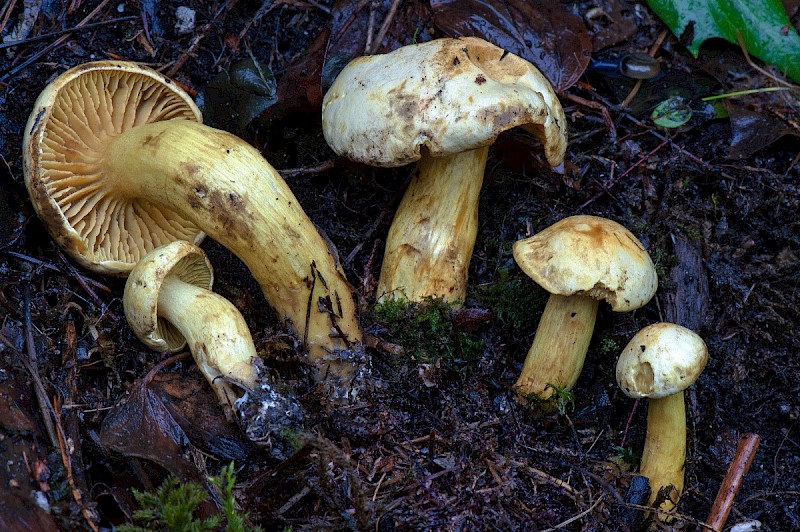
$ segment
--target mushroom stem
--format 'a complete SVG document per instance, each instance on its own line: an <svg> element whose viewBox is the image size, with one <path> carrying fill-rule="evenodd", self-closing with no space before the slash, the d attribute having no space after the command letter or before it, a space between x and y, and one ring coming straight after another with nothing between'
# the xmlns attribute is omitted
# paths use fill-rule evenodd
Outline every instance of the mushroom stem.
<svg viewBox="0 0 800 532"><path fill-rule="evenodd" d="M686 449L686 418L683 391L661 398L651 399L648 406L647 433L641 463L641 474L649 479L651 489L650 506L657 505L658 517L661 521L670 521L669 512L673 511L679 500L684 486L684 469Z"/></svg>
<svg viewBox="0 0 800 532"><path fill-rule="evenodd" d="M547 302L536 331L532 345L525 360L522 371L515 385L515 389L522 397L535 395L544 400L548 399L555 391L550 386L570 388L576 383L582 369L595 324L599 301L591 297L577 295L567 296L551 294Z"/></svg>
<svg viewBox="0 0 800 532"><path fill-rule="evenodd" d="M352 382L360 368L352 349L361 343L362 336L351 288L336 258L283 179L253 147L232 134L187 120L168 120L131 128L111 140L104 150L108 155L102 163L107 175L119 175L119 180L98 182L97 186L117 188L133 197L165 207L194 223L211 237L229 249L244 262L260 285L266 299L281 319L287 319L309 349L309 356L316 363L319 378L334 378L330 384L334 398L349 398ZM95 209L105 209L107 205L96 205Z"/></svg>
<svg viewBox="0 0 800 532"><path fill-rule="evenodd" d="M255 388L258 376L253 362L257 359L257 353L248 328L240 312L226 299L213 292L185 282L173 276L168 276L163 282L159 291L157 312L158 316L165 319L183 335L198 366L216 393L227 414L239 396L231 385L231 381L249 389Z"/></svg>
<svg viewBox="0 0 800 532"><path fill-rule="evenodd" d="M430 297L442 299L450 303L459 304L465 300L468 269L477 234L478 204L488 152L488 146L448 156L434 157L424 154L417 164L416 171L396 213L387 237L386 249L377 289L378 298L404 297L408 300L418 302Z"/></svg>

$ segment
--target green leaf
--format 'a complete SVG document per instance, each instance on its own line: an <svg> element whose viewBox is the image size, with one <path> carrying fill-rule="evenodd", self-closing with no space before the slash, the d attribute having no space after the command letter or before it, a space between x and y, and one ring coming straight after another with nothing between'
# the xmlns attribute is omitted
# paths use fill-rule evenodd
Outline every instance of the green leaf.
<svg viewBox="0 0 800 532"><path fill-rule="evenodd" d="M648 4L667 25L676 36L681 37L687 29L692 39L688 46L691 53L696 57L703 42L708 39L718 37L738 45L740 35L748 52L769 64L776 65L786 76L800 83L800 36L794 28L783 7L780 0L648 0Z"/></svg>
<svg viewBox="0 0 800 532"><path fill-rule="evenodd" d="M663 128L670 129L679 127L685 125L693 117L693 112L687 101L683 98L678 96L666 100L657 105L651 114L651 118L655 124Z"/></svg>

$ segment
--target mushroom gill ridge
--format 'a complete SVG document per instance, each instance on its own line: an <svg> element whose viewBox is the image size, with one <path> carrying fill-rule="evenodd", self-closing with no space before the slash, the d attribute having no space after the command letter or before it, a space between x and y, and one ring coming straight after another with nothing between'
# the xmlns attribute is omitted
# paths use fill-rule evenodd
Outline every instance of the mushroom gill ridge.
<svg viewBox="0 0 800 532"><path fill-rule="evenodd" d="M60 90L61 95L47 111L49 117L41 133L42 148L38 155L42 181L66 221L90 247L86 257L95 262L124 259L134 264L148 251L177 239L194 241L199 229L179 215L161 209L146 200L127 197L123 178L105 172L102 161L110 143L128 129L142 124L172 119L197 120L194 112L189 106L165 89L163 83L141 74L125 79L113 75L113 70L96 70L68 81Z"/></svg>

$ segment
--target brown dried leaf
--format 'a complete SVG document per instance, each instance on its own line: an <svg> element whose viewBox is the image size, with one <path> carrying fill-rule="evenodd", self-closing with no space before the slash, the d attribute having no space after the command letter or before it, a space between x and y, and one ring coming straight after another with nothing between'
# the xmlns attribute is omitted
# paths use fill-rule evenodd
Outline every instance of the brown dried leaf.
<svg viewBox="0 0 800 532"><path fill-rule="evenodd" d="M187 436L155 393L149 389L143 379L134 384L127 399L117 404L103 421L99 439L103 445L127 456L137 457L157 463L181 480L194 479L197 475L196 468L182 453L189 444Z"/></svg>
<svg viewBox="0 0 800 532"><path fill-rule="evenodd" d="M733 159L744 158L773 143L785 135L800 137L800 130L794 129L782 118L771 113L770 108L766 105L760 105L756 108L750 108L737 104L732 101L726 101L724 105L730 119L732 134L728 157Z"/></svg>
<svg viewBox="0 0 800 532"><path fill-rule="evenodd" d="M240 432L237 425L226 420L217 398L204 378L196 372L186 375L173 372L157 374L149 386L161 398L171 415L188 437L191 442L206 452L227 460L242 461L255 451L254 447Z"/></svg>
<svg viewBox="0 0 800 532"><path fill-rule="evenodd" d="M449 36L478 36L529 61L542 71L557 91L563 91L575 83L587 67L592 49L592 45L586 28L581 19L565 10L558 2L551 0L533 3L522 0L432 0L431 5L437 27Z"/></svg>

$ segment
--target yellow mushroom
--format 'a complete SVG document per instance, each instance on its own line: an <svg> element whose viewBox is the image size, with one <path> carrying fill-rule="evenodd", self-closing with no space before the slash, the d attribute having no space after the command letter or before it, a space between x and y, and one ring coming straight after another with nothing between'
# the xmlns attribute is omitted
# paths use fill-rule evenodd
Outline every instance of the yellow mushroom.
<svg viewBox="0 0 800 532"><path fill-rule="evenodd" d="M280 438L279 429L291 426L296 429L303 417L303 410L294 398L276 391L261 364L249 330L240 312L226 299L210 290L215 276L203 250L193 244L178 240L153 250L136 263L125 284L125 291L122 301L126 317L136 337L153 350L163 352L179 351L188 345L198 367L216 393L228 419L235 419L236 405L244 396L259 403L258 408L271 411L259 421L262 430L269 432L271 439Z"/></svg>
<svg viewBox="0 0 800 532"><path fill-rule="evenodd" d="M100 61L74 67L54 80L38 97L24 135L24 170L26 184L35 209L54 239L81 265L101 273L125 275L147 252L177 239L197 243L207 234L228 248L246 264L262 288L264 296L281 319L286 319L306 344L320 380L327 382L329 397L351 400L364 370L362 335L352 291L337 260L282 178L254 148L234 135L201 124L201 115L191 98L172 81L153 70L128 62Z"/></svg>
<svg viewBox="0 0 800 532"><path fill-rule="evenodd" d="M648 504L658 509L658 519L668 521L682 494L684 483L684 469L686 450L686 417L683 391L694 383L707 364L708 350L702 338L689 329L670 323L655 323L644 328L636 334L622 351L616 367L617 383L625 394L633 398L649 398L646 436L640 471L650 481L651 495Z"/></svg>
<svg viewBox="0 0 800 532"><path fill-rule="evenodd" d="M377 289L378 299L401 297L418 302L433 296L457 305L465 300L468 269L477 233L479 199L489 147L501 132L519 126L541 139L548 162L555 167L562 163L566 147L566 118L554 90L544 76L529 62L477 37L454 39L446 38L399 48L391 53L357 58L344 68L324 97L322 122L325 139L336 153L373 166L394 167L418 161L415 172L396 213L389 232Z"/></svg>
<svg viewBox="0 0 800 532"><path fill-rule="evenodd" d="M518 241L513 246L514 259L525 273L551 294L545 307L521 373L515 385L515 390L522 396L536 396L547 400L554 392L553 387L570 389L575 384L581 372L593 331L600 299L607 301L614 312L625 312L643 307L653 296L657 288L657 277L654 265L644 247L632 233L614 221L594 216L578 215L565 218L529 238Z"/></svg>

